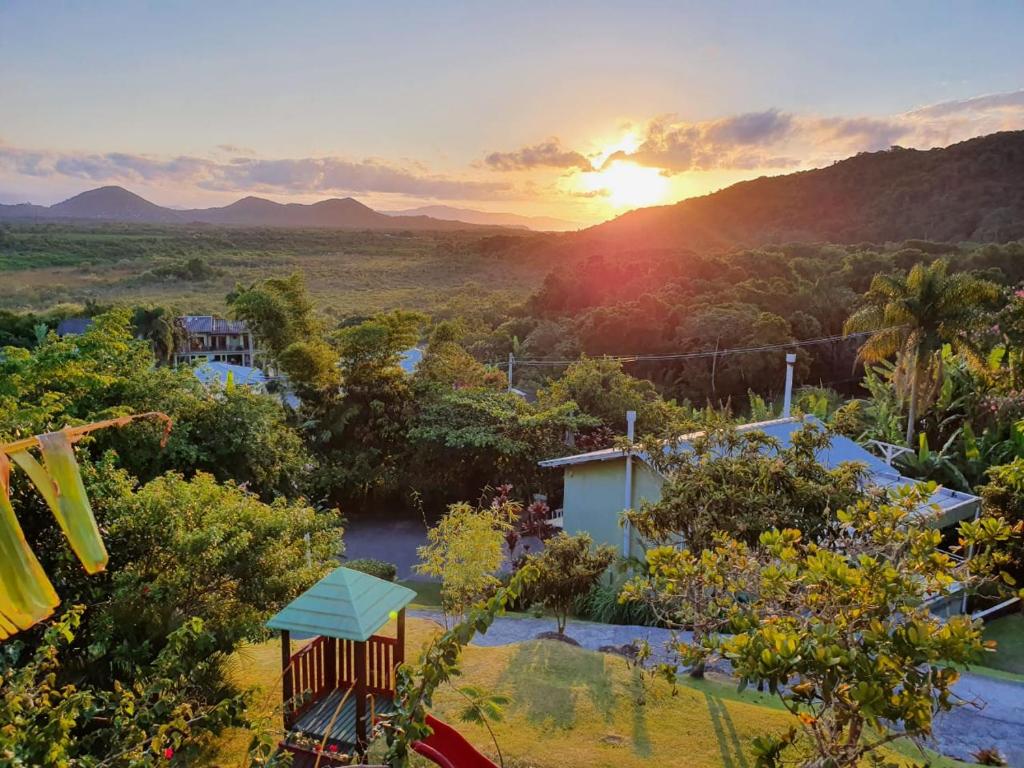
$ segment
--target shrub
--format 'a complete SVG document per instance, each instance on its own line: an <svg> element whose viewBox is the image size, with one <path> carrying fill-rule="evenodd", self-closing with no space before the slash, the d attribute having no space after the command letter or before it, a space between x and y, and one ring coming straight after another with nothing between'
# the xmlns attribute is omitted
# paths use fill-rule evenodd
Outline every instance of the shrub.
<svg viewBox="0 0 1024 768"><path fill-rule="evenodd" d="M607 545L594 546L591 537L584 533L572 536L563 532L545 542L544 550L528 557L526 562L538 570L538 578L531 588L530 593L536 601L541 603L555 614L558 634L564 634L568 615L577 598L588 592L615 559L615 549Z"/></svg>
<svg viewBox="0 0 1024 768"><path fill-rule="evenodd" d="M397 574L397 565L381 560L369 558L360 558L344 562L345 567L380 578L386 581L395 581Z"/></svg>
<svg viewBox="0 0 1024 768"><path fill-rule="evenodd" d="M586 620L607 624L624 625L659 626L660 624L654 612L646 604L619 601L624 582L620 577L609 583L597 583L584 595L576 601L575 609L578 616Z"/></svg>

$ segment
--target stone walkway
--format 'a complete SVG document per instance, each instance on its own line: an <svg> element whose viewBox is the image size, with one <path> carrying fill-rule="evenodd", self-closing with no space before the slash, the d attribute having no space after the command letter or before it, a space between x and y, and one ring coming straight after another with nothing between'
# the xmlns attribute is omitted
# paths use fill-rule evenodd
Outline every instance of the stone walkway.
<svg viewBox="0 0 1024 768"><path fill-rule="evenodd" d="M976 705L962 707L938 718L935 725L933 749L943 754L970 762L972 753L980 749L997 748L1014 768L1024 768L1024 683L999 679L972 673L964 673L955 686L955 694ZM623 646L645 638L652 648L652 662L657 663L668 660L663 647L671 635L667 629L627 625L609 625L571 620L566 632L583 647L594 651L606 646ZM554 620L525 617L499 617L485 635L477 635L471 643L484 648L534 640L539 633L555 631ZM410 615L431 620L443 625L443 616L439 611L413 610Z"/></svg>

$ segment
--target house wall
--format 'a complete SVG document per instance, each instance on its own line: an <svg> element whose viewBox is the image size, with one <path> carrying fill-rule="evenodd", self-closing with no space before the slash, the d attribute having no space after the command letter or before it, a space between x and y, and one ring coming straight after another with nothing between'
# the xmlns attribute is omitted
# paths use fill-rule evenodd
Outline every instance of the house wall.
<svg viewBox="0 0 1024 768"><path fill-rule="evenodd" d="M567 466L564 471L564 487L563 510L564 530L570 534L585 532L590 534L596 544L610 544L621 552L623 532L618 521L623 510L625 486L625 459L618 459ZM643 500L654 502L660 499L663 480L642 461L633 458L633 477L632 508L638 508ZM642 557L644 549L638 536L634 533L631 542L629 555Z"/></svg>

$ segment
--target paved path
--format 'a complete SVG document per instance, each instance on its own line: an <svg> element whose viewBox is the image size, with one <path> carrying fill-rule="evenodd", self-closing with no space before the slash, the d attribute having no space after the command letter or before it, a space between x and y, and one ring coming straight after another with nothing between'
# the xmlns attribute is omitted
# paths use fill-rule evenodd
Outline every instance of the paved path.
<svg viewBox="0 0 1024 768"><path fill-rule="evenodd" d="M967 701L976 702L977 706L966 706L941 716L936 722L933 748L941 753L971 762L971 753L984 748L998 748L1013 768L1024 768L1024 684L965 672L955 686L955 693ZM642 626L597 624L589 622L570 621L566 632L583 647L593 650L606 646L623 646L645 638L652 648L652 661L656 663L668 660L663 647L670 636L669 630ZM505 645L534 639L538 634L555 630L554 620L523 617L499 617L485 635L476 635L472 644L485 647ZM414 610L409 614L443 624L442 614L436 611Z"/></svg>
<svg viewBox="0 0 1024 768"><path fill-rule="evenodd" d="M416 548L427 543L426 525L421 517L393 514L378 516L356 516L347 522L344 538L346 559L372 558L396 564L398 579L417 578L413 568L419 561Z"/></svg>

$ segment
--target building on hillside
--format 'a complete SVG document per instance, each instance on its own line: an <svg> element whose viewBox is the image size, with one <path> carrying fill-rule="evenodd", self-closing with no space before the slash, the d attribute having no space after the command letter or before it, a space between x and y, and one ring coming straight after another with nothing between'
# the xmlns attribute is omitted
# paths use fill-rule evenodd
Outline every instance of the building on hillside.
<svg viewBox="0 0 1024 768"><path fill-rule="evenodd" d="M626 557L643 558L647 544L636 532L621 524L621 515L626 508L638 509L644 501L655 504L661 497L661 490L667 478L656 469L646 452L609 448L539 462L542 467L562 469L563 473L563 497L561 510L554 513L553 523L570 534L586 532L599 544L612 544ZM895 469L851 439L841 436L833 436L828 447L818 453L818 462L831 469L847 461L865 464L869 485L885 488L916 485L919 481L900 475ZM928 525L945 530L964 520L973 518L980 512L980 499L974 495L940 487L931 496L921 514L928 517ZM740 432L760 431L775 439L783 447L790 445L793 434L809 423L824 427L814 416L795 416L738 426ZM692 442L700 433L681 436L671 450L687 451L692 449ZM949 601L949 609L959 610L959 598ZM934 507L942 512L935 516Z"/></svg>
<svg viewBox="0 0 1024 768"><path fill-rule="evenodd" d="M214 316L199 316L188 315L177 318L184 332L183 337L174 355L174 364L188 364L199 361L219 362L248 367L254 367L257 353L252 335L244 322L228 320Z"/></svg>
<svg viewBox="0 0 1024 768"><path fill-rule="evenodd" d="M657 503L666 479L644 451L609 448L542 461L539 466L563 470L563 496L561 508L553 512L552 523L570 534L587 532L597 544L608 544L616 547L624 557L644 558L647 545L636 532L621 524L621 515L627 509L639 509L643 502ZM900 475L892 466L850 438L834 435L826 448L818 453L818 462L831 469L845 462L856 462L866 466L868 483L874 487L889 488L917 485L919 481ZM932 495L921 515L928 517L928 524L941 530L950 530L961 521L973 518L981 511L980 498L971 494L940 487ZM809 423L824 429L824 424L813 416L789 416L792 390L792 359L789 364L782 418L738 426L739 432L760 431L775 439L783 447L790 446L794 433ZM665 450L689 451L700 432L682 436ZM632 441L635 412L627 413L628 437ZM960 602L957 598L949 604L954 610ZM942 514L933 514L936 506Z"/></svg>

